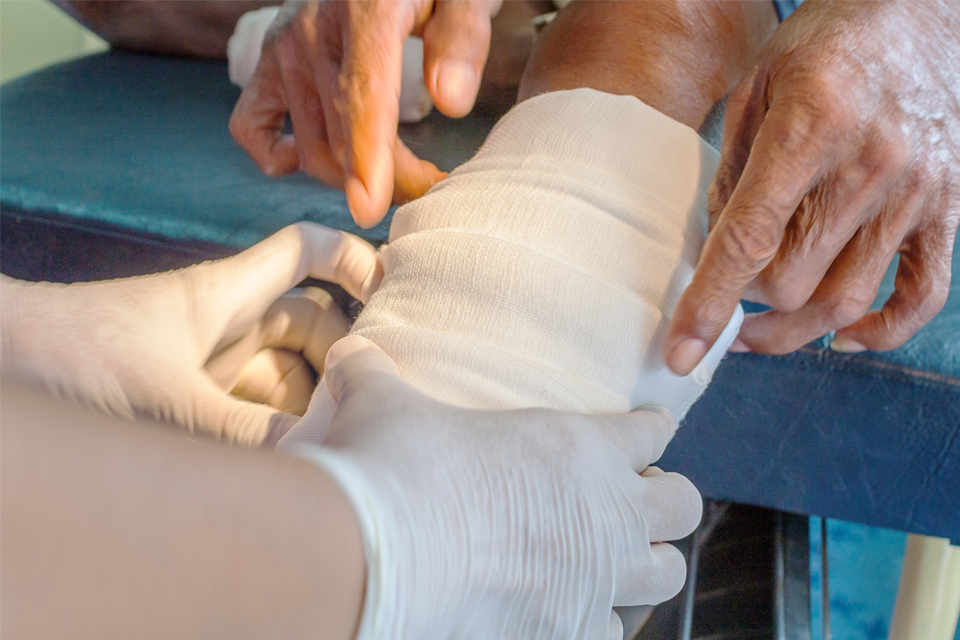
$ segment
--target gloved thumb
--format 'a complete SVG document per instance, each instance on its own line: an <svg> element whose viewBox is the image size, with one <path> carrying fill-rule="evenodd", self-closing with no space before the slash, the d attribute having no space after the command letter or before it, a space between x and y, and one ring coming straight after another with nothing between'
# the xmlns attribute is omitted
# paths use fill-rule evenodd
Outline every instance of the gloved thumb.
<svg viewBox="0 0 960 640"><path fill-rule="evenodd" d="M400 382L400 373L395 363L381 348L371 341L358 335L349 335L334 343L327 353L324 368L324 377L331 395L336 402L345 402L351 394L360 393L372 384L382 388L383 383Z"/></svg>
<svg viewBox="0 0 960 640"><path fill-rule="evenodd" d="M191 394L183 396L190 398L191 406L184 421L173 415L175 421L184 423L193 430L201 431L224 441L250 447L272 447L300 418L266 405L246 401L225 393L208 380L203 379L191 386Z"/></svg>

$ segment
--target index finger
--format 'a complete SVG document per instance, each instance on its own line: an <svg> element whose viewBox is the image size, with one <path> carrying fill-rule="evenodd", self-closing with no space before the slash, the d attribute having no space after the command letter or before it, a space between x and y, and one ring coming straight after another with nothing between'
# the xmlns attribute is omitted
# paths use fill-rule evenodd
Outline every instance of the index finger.
<svg viewBox="0 0 960 640"><path fill-rule="evenodd" d="M691 283L682 295L672 316L665 345L666 364L678 375L688 375L700 361L717 339L732 316L746 288L775 256L781 244L786 226L804 197L814 186L822 167L821 124L806 110L793 106L788 102L772 105L758 131L739 181L706 242Z"/></svg>
<svg viewBox="0 0 960 640"><path fill-rule="evenodd" d="M397 135L402 68L402 44L414 27L413 7L399 3L345 3L343 8L347 12L343 38L344 50L339 85L339 95L335 103L341 122L346 143L345 190L350 210L357 224L365 228L373 226L382 219L391 203L394 185L393 143Z"/></svg>
<svg viewBox="0 0 960 640"><path fill-rule="evenodd" d="M248 154L266 175L276 177L294 172L299 168L300 162L293 137L283 132L288 110L280 70L271 55L263 55L252 79L244 89L229 120L229 130L233 138Z"/></svg>

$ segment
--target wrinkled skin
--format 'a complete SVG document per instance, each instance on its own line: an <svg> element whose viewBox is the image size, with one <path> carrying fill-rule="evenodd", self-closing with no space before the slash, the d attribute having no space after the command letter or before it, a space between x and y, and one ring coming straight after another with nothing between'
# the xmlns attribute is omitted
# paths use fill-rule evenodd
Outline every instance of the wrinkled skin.
<svg viewBox="0 0 960 640"><path fill-rule="evenodd" d="M446 175L429 162L419 160L397 137L403 42L411 33L424 39L424 80L436 107L448 116L461 117L472 109L489 49L491 19L499 7L500 1L450 2L423 0L352 0L340 2L288 2L268 31L257 71L238 102L229 126L234 137L268 175L283 175L300 169L323 182L344 189L353 218L363 227L373 226L383 218L391 202L400 203L423 194ZM288 112L293 124L294 136L282 132Z"/></svg>
<svg viewBox="0 0 960 640"><path fill-rule="evenodd" d="M732 350L783 354L836 329L833 348L841 352L898 348L939 312L947 298L951 276L951 259L960 211L960 5L947 2L818 2L808 0L780 27L761 52L758 64L732 94L727 109L721 164L709 195L712 229L695 276L676 309L666 347L669 365L678 374L689 372L720 333L741 296L771 306L773 310L748 317ZM898 252L900 256L895 291L880 311L869 312L884 273Z"/></svg>

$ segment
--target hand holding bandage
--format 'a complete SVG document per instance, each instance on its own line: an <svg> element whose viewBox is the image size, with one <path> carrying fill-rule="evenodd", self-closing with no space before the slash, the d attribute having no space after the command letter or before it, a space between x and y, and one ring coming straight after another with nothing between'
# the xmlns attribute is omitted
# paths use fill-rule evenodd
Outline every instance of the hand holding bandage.
<svg viewBox="0 0 960 640"><path fill-rule="evenodd" d="M699 522L702 502L694 486L682 476L649 467L661 454L677 426L669 412L654 409L613 416L584 416L543 409L496 412L461 409L429 398L402 381L393 362L369 340L351 335L331 347L327 359L326 387L339 404L324 447L309 445L292 452L316 463L336 479L353 504L363 536L367 574L357 640L444 638L524 640L621 639L624 631L613 606L660 603L678 593L686 571L682 555L665 541L686 536ZM303 418L304 425L325 417L313 406Z"/></svg>
<svg viewBox="0 0 960 640"><path fill-rule="evenodd" d="M477 155L422 198L401 208L394 217L388 245L381 250L385 273L382 285L358 318L351 332L374 341L396 362L403 378L426 395L467 408L508 409L535 406L589 413L623 413L650 403L665 406L680 419L705 388L736 331L743 313L737 314L699 368L686 377L676 376L667 369L663 353L664 333L680 294L690 280L706 231L706 191L717 163L717 153L694 132L633 98L582 89L544 94L519 104L499 123ZM326 424L320 419L292 430L284 442L318 441ZM322 386L312 401L329 418L335 405Z"/></svg>

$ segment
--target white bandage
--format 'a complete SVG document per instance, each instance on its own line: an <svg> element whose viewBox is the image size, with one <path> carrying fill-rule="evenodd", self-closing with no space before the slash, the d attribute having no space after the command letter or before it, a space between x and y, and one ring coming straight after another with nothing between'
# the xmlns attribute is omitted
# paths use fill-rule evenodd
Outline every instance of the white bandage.
<svg viewBox="0 0 960 640"><path fill-rule="evenodd" d="M251 80L258 64L264 39L268 29L279 13L279 7L267 7L254 11L248 12L241 16L236 25L227 47L228 71L231 82L244 88ZM403 42L401 92L399 100L399 121L405 123L419 122L431 112L432 104L430 96L425 86L423 70L423 41L419 38L410 36Z"/></svg>
<svg viewBox="0 0 960 640"><path fill-rule="evenodd" d="M670 314L691 278L707 230L706 191L718 163L718 153L690 129L632 98L583 89L545 94L520 104L501 120L476 156L421 198L396 211L388 245L381 251L386 275L351 331L372 340L397 362L402 378L429 396L463 407L498 409L538 406L590 413L620 413L649 403L668 407L679 420L705 388L743 320L740 307L716 344L688 377L677 377L666 367L662 350ZM315 422L293 429L282 442L317 441L326 427ZM323 384L313 398L330 416L335 406Z"/></svg>

